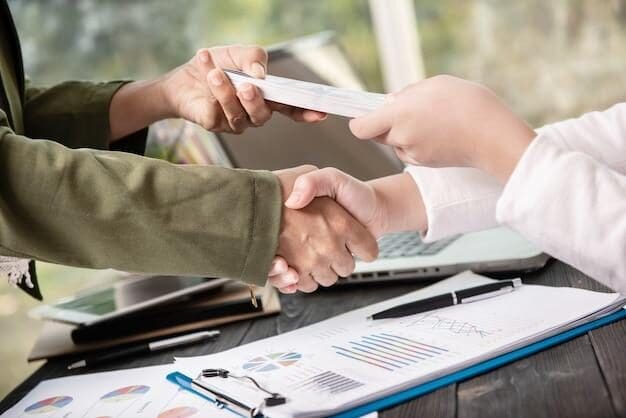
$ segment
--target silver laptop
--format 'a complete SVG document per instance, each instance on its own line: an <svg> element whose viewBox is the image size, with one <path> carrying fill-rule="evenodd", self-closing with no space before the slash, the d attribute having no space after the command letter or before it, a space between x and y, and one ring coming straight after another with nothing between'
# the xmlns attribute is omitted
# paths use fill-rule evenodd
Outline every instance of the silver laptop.
<svg viewBox="0 0 626 418"><path fill-rule="evenodd" d="M265 127L247 130L243 135L218 135L219 143L231 167L274 170L309 163L320 167L333 166L363 180L367 180L399 173L405 167L388 148L369 141L356 141L349 131L346 119L331 116L323 123L311 125L296 124L278 114ZM489 230L457 236L433 243L424 244L417 233L402 233L385 236L379 240L380 254L378 260L367 264L358 260L355 272L351 277L341 279L341 283L426 279L448 276L468 269L484 273L508 273L515 274L532 271L543 267L549 258L518 234L506 228L497 228ZM350 88L363 88L363 84L332 33L324 32L269 48L269 74Z"/></svg>

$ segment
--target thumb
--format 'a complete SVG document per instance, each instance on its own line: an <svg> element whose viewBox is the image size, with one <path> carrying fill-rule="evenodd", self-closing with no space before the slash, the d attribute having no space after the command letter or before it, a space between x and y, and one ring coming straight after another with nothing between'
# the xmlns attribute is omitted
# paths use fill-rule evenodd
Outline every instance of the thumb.
<svg viewBox="0 0 626 418"><path fill-rule="evenodd" d="M285 206L291 209L300 209L306 207L315 197L326 196L333 197L336 193L336 184L331 177L329 171L323 170L317 170L303 175L297 178L292 191L285 203Z"/></svg>
<svg viewBox="0 0 626 418"><path fill-rule="evenodd" d="M389 98L387 102L381 107L363 116L350 120L349 127L354 136L360 139L370 139L379 137L387 133L392 128L393 116L393 96L388 96Z"/></svg>

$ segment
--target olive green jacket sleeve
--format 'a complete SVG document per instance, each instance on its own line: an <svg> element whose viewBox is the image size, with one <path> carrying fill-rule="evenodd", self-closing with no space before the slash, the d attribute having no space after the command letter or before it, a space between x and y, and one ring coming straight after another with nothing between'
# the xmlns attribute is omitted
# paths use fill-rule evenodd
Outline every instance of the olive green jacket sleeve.
<svg viewBox="0 0 626 418"><path fill-rule="evenodd" d="M69 265L96 268L114 268L127 271L166 274L204 275L235 278L258 284L263 284L277 245L281 214L281 190L276 178L272 173L201 166L182 166L127 153L81 149L73 150L51 141L35 140L15 134L9 127L4 113L0 111L0 254L22 257ZM103 138L81 122L66 133L85 129L81 136L95 135L94 145Z"/></svg>
<svg viewBox="0 0 626 418"><path fill-rule="evenodd" d="M31 138L44 138L53 140L71 148L109 149L110 131L109 111L111 99L118 89L128 81L119 81L103 82L69 81L54 86L45 88L33 86L28 81L24 99L23 115L25 135ZM145 146L145 131L140 135L136 135L134 139L135 145L134 151L143 153ZM124 143L122 139L118 145Z"/></svg>

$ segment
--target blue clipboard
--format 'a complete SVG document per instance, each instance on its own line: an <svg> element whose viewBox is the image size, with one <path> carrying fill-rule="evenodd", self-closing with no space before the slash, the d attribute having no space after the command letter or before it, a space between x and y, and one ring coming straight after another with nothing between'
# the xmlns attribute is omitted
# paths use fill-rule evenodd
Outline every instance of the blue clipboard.
<svg viewBox="0 0 626 418"><path fill-rule="evenodd" d="M379 411L407 401L454 383L460 382L529 356L582 335L589 331L620 320L626 318L626 309L621 309L616 312L556 335L541 340L518 349L445 376L436 379L420 385L374 401L332 416L332 418L357 418L372 412ZM215 401L194 390L190 385L191 379L183 374L176 372L168 375L167 379L183 388L192 392L214 403ZM234 415L239 415L233 410Z"/></svg>

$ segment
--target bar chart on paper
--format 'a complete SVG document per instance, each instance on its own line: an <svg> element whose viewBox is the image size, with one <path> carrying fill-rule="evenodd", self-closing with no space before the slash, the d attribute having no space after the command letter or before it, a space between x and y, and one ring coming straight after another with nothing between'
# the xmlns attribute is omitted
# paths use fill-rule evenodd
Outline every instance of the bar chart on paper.
<svg viewBox="0 0 626 418"><path fill-rule="evenodd" d="M381 332L376 334L365 335L357 339L350 340L345 344L332 346L337 355L381 369L392 371L404 368L413 365L428 362L430 362L440 356L446 354L449 350L445 348L421 342L417 340L394 334Z"/></svg>
<svg viewBox="0 0 626 418"><path fill-rule="evenodd" d="M364 385L362 382L341 375L332 371L326 371L310 377L299 383L292 386L292 389L311 393L324 393L336 394L346 392Z"/></svg>

